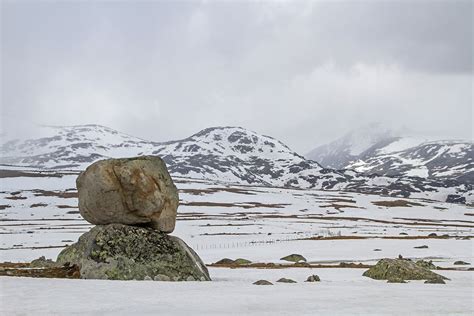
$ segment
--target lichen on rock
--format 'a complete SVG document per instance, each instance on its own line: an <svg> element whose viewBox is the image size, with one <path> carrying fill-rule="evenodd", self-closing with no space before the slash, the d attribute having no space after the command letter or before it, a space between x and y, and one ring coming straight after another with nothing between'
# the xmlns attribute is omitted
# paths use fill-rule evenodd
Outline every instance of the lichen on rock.
<svg viewBox="0 0 474 316"><path fill-rule="evenodd" d="M441 278L448 279L440 275L431 271L427 268L410 260L404 259L387 259L382 259L374 266L369 269L363 273L363 276L369 277L373 279L380 280L394 280L398 279L407 280L427 280Z"/></svg>
<svg viewBox="0 0 474 316"><path fill-rule="evenodd" d="M150 228L124 225L120 224L97 225L81 236L78 242L64 249L59 255L57 261L61 264L68 262L79 266L81 278L90 279L137 280L151 279L158 280L182 281L191 280L207 281L211 279L206 267L196 253L180 239Z"/></svg>

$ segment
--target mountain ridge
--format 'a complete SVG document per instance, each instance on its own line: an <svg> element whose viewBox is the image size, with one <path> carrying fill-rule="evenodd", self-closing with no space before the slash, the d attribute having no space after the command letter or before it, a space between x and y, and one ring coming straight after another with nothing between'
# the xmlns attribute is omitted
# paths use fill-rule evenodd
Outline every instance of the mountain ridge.
<svg viewBox="0 0 474 316"><path fill-rule="evenodd" d="M147 155L159 155L166 162L171 175L175 176L215 180L233 183L332 190L343 190L406 197L412 196L445 200L450 199L464 201L471 196L471 187L455 181L429 181L414 177L399 177L364 175L355 171L324 168L318 163L307 159L293 151L279 140L239 127L210 127L183 139L165 142L148 141L125 134L104 126L86 125L63 127L42 127L50 130L41 134L48 136L29 139L8 140L0 146L0 163L19 166L49 169L61 169L82 170L93 162L101 159Z"/></svg>

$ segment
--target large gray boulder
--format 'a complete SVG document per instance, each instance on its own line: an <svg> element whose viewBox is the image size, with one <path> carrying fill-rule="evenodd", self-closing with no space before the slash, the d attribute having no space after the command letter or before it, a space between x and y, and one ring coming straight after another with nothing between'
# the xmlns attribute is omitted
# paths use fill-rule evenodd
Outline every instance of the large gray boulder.
<svg viewBox="0 0 474 316"><path fill-rule="evenodd" d="M130 225L148 225L159 231L170 233L174 230L179 199L177 190L162 159L156 156L140 156L142 157L119 159L109 159L96 162L91 165L83 172L79 176L76 181L78 192L80 213L90 223L100 225L115 223Z"/></svg>
<svg viewBox="0 0 474 316"><path fill-rule="evenodd" d="M80 277L84 279L142 280L173 281L203 281L210 280L208 270L196 253L180 239L150 228L124 225L120 224L97 225L81 236L78 242L66 248L58 255L57 264L63 264L68 263L77 265L80 269Z"/></svg>

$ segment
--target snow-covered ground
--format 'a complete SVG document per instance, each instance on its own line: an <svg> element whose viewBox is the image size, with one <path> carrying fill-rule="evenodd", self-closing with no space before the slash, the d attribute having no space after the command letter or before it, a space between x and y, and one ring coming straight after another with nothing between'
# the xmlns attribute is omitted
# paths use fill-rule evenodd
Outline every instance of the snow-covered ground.
<svg viewBox="0 0 474 316"><path fill-rule="evenodd" d="M415 281L405 284L391 284L362 277L360 269L288 269L283 270L231 269L214 268L209 271L215 280L211 282L167 282L145 281L110 281L20 278L0 278L0 312L4 315L20 314L43 315L239 315L396 315L404 314L413 315L470 315L473 309L472 302L472 273L448 271L444 274L452 280L445 285L425 284L421 281ZM295 284L276 283L272 286L257 286L250 284L255 280L264 278L275 282L280 277L292 278L299 282ZM321 278L321 283L303 283L307 276L316 272Z"/></svg>
<svg viewBox="0 0 474 316"><path fill-rule="evenodd" d="M224 258L245 258L254 262L281 263L280 258L291 253L300 253L311 263L338 264L342 262L375 263L379 258L399 256L430 259L438 266L451 268L457 259L473 263L474 211L472 207L425 200L403 199L351 193L250 186L229 186L216 182L175 178L181 201L176 229L173 234L183 239L198 252L205 263L209 264ZM15 278L0 277L0 314L191 314L219 314L309 314L470 314L474 313L472 271L439 271L452 280L445 285L431 285L413 281L406 284L388 284L383 281L375 281L362 276L364 269L331 268L327 269L244 269L210 268L213 282L203 283L196 282L172 283L137 281L122 282L117 281L65 280ZM42 255L54 259L62 249L92 227L78 213L74 173L57 177L9 177L0 179L0 261L27 262ZM272 286L254 286L253 281L263 278L273 282L281 277L294 278L298 284L276 284ZM302 282L311 274L318 274L323 282L314 285ZM431 232L446 238L426 238ZM382 206L392 203L398 205L409 202L406 206Z"/></svg>

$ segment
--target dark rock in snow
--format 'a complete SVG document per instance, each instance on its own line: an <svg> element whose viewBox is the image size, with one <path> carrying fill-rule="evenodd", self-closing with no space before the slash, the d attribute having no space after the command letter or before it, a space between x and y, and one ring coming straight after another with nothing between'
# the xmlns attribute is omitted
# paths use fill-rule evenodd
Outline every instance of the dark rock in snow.
<svg viewBox="0 0 474 316"><path fill-rule="evenodd" d="M320 282L320 279L318 275L310 275L305 282Z"/></svg>
<svg viewBox="0 0 474 316"><path fill-rule="evenodd" d="M425 280L439 278L446 278L438 274L437 274L422 266L413 262L414 261L403 259L381 259L377 264L369 269L363 273L363 276L369 277L373 279L380 280L398 279L409 280Z"/></svg>
<svg viewBox="0 0 474 316"><path fill-rule="evenodd" d="M299 254L293 254L280 258L280 260L288 261L297 263L298 262L305 262L307 261L306 258Z"/></svg>
<svg viewBox="0 0 474 316"><path fill-rule="evenodd" d="M255 285L272 285L274 284L266 280L259 280L253 283Z"/></svg>

